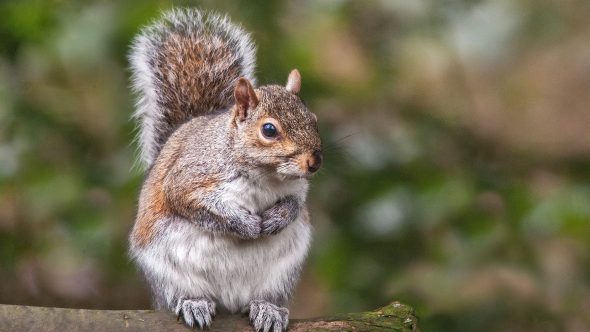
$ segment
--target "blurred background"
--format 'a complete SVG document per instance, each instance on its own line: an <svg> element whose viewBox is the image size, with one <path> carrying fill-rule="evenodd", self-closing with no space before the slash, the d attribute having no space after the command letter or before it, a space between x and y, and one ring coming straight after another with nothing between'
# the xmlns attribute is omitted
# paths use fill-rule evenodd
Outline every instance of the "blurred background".
<svg viewBox="0 0 590 332"><path fill-rule="evenodd" d="M162 10L179 4L223 11L252 31L258 46L258 78L261 83L284 82L290 69L298 67L303 75L302 97L319 118L325 149L325 165L313 182L309 200L316 241L292 306L292 317L307 317L339 312L369 310L398 299L416 308L422 330L445 331L585 330L590 326L590 4L585 0L516 0L246 1L100 1L30 0L0 2L0 281L0 303L116 309L150 307L149 292L126 253L127 235L133 222L142 175L135 162L137 155L126 56L132 37Z"/></svg>

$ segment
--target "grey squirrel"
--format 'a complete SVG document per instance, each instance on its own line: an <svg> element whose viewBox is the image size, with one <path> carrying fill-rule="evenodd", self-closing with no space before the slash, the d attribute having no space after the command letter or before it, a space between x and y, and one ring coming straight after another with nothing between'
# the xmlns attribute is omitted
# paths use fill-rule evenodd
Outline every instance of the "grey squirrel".
<svg viewBox="0 0 590 332"><path fill-rule="evenodd" d="M301 86L301 76L296 69L289 74L286 86L270 85L254 88L255 48L248 33L225 17L193 9L176 9L163 14L162 18L142 30L133 42L130 55L133 88L138 97L135 115L139 122L139 141L146 174L139 199L136 221L130 236L130 253L151 286L156 308L172 310L191 327L206 328L210 326L217 309L247 313L256 331L281 331L287 328L289 312L286 308L310 245L311 231L306 203L309 178L318 170L322 161L322 148L315 115L309 111L298 96Z"/></svg>

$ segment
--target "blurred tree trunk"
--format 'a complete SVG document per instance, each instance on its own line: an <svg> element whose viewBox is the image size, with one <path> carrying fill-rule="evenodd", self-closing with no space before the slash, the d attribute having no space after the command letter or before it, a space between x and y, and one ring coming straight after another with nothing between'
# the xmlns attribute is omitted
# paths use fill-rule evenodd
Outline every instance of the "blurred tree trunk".
<svg viewBox="0 0 590 332"><path fill-rule="evenodd" d="M123 331L191 331L182 321L178 321L174 315L168 312L160 312L148 310L123 310L119 311L51 308L14 305L0 305L0 331L44 331L48 332L85 331L100 332ZM398 302L394 302L384 307L370 312L345 314L314 319L290 320L289 331L417 331L417 320L411 307ZM220 315L215 319L210 331L252 331L246 318L238 315Z"/></svg>

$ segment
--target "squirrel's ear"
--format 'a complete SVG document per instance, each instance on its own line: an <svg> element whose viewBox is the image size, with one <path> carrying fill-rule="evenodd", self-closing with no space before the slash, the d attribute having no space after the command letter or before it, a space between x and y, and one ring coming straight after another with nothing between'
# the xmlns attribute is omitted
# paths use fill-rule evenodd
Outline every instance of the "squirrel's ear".
<svg viewBox="0 0 590 332"><path fill-rule="evenodd" d="M252 85L248 79L241 77L238 81L234 90L234 94L236 105L236 115L239 119L243 121L247 118L249 114L249 110L255 109L259 102Z"/></svg>
<svg viewBox="0 0 590 332"><path fill-rule="evenodd" d="M298 70L297 69L293 69L290 73L288 77L288 80L286 85L286 89L292 93L294 94L298 94L301 88L301 76Z"/></svg>

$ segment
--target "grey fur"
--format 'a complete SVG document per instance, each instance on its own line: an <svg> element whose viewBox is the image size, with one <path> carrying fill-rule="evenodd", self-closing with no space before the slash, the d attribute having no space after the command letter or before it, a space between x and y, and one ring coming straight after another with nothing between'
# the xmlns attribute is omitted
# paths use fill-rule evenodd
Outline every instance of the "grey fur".
<svg viewBox="0 0 590 332"><path fill-rule="evenodd" d="M251 301L249 316L251 322L257 332L281 332L287 329L289 312L287 308L279 307L269 302L257 300Z"/></svg>
<svg viewBox="0 0 590 332"><path fill-rule="evenodd" d="M269 235L276 234L298 217L301 207L299 199L294 196L287 196L276 203L261 214L261 216L251 213L244 209L239 208L231 209L224 205L219 205L219 210L222 215L216 214L206 209L202 208L192 212L189 220L208 231L216 233L231 233L242 239L255 239L262 235Z"/></svg>
<svg viewBox="0 0 590 332"><path fill-rule="evenodd" d="M214 213L203 208L202 208L195 211L190 219L194 223L210 232L225 234L230 233L240 238L245 240L258 238L261 233L261 217L255 214L250 213L243 209L226 210L226 209L221 210L224 216L221 216Z"/></svg>
<svg viewBox="0 0 590 332"><path fill-rule="evenodd" d="M195 326L201 329L205 329L210 326L215 315L215 303L205 298L187 299L181 297L178 300L175 312L178 317L183 319L188 326L193 327Z"/></svg>
<svg viewBox="0 0 590 332"><path fill-rule="evenodd" d="M187 8L174 10L164 13L161 19L144 28L140 34L134 39L129 57L132 74L132 87L137 96L137 110L134 117L140 122L138 139L141 147L142 159L147 169L153 163L166 140L176 127L196 115L201 115L229 107L233 102L233 86L239 77L243 76L254 82L255 56L255 47L251 40L250 35L239 26L234 24L225 16ZM179 70L166 61L169 57L176 59L189 70ZM193 53L183 53L183 41L191 44L198 50ZM206 64L201 66L185 66L192 61L199 61ZM196 53L200 55L197 60L190 56Z"/></svg>
<svg viewBox="0 0 590 332"><path fill-rule="evenodd" d="M287 304L298 279L311 239L311 228L305 203L310 175L305 157L322 151L316 117L305 107L296 93L276 84L253 90L259 103L252 103L245 118L237 119L232 91L241 75L253 82L254 47L248 34L225 18L191 9L166 12L161 20L144 29L134 42L130 56L134 90L138 95L136 116L141 124L139 137L143 160L149 170L140 195L137 219L130 238L130 252L151 286L157 308L174 310L190 326L205 328L210 325L217 304L222 311L238 312L249 309L253 324L258 331L286 329L288 320ZM281 129L281 140L270 142L260 139L260 123L273 120Z"/></svg>
<svg viewBox="0 0 590 332"><path fill-rule="evenodd" d="M301 204L298 198L294 196L287 196L279 201L273 206L262 213L262 220L261 233L269 235L278 233L280 231L285 227L296 219L301 208Z"/></svg>

